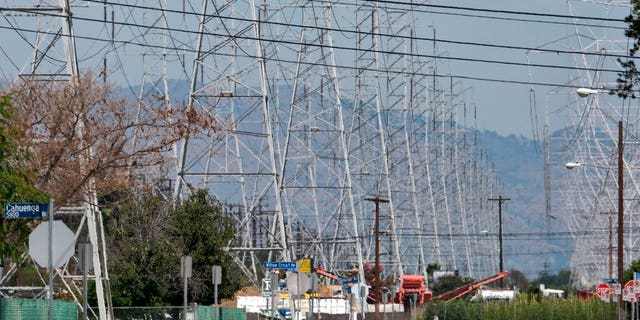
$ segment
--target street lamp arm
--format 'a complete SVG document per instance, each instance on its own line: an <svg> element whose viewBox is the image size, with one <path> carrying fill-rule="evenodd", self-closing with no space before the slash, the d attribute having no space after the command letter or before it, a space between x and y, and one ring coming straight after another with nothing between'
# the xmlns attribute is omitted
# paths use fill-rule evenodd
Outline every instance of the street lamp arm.
<svg viewBox="0 0 640 320"><path fill-rule="evenodd" d="M570 170L577 167L579 167L582 165L578 162L570 162L566 163L565 167Z"/></svg>
<svg viewBox="0 0 640 320"><path fill-rule="evenodd" d="M566 168L570 170L579 167L591 167L609 170L613 170L617 168L615 167L611 167L598 165L592 164L588 164L577 162L567 162L565 165Z"/></svg>
<svg viewBox="0 0 640 320"><path fill-rule="evenodd" d="M579 88L575 90L577 91L576 92L579 97L584 98L588 97L589 95L598 94L602 92L601 90L588 88Z"/></svg>

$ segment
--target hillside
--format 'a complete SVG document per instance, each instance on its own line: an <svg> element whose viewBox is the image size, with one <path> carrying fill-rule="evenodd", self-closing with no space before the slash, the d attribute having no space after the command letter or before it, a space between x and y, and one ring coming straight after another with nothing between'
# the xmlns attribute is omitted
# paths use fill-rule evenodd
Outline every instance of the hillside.
<svg viewBox="0 0 640 320"><path fill-rule="evenodd" d="M503 196L512 200L505 202L504 213L504 251L505 266L510 269L522 270L529 279L533 279L544 270L554 273L568 266L569 256L566 252L567 246L571 246L571 242L556 240L538 240L532 236L521 235L524 233L545 233L550 231L545 210L544 161L542 152L536 145L534 141L525 137L512 135L503 136L491 131L482 131L479 136L480 147L486 151L488 156L495 165L496 174L501 180L503 187L499 192ZM565 229L557 220L550 220L554 225L554 231Z"/></svg>

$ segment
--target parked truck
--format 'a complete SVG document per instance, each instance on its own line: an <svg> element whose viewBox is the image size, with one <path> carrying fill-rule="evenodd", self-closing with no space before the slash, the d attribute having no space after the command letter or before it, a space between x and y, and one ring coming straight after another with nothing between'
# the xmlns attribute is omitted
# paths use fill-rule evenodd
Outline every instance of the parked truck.
<svg viewBox="0 0 640 320"><path fill-rule="evenodd" d="M432 296L432 291L427 290L424 275L401 275L399 286L395 294L395 303L401 303L405 306L405 310L408 310L412 307L419 306L430 300Z"/></svg>

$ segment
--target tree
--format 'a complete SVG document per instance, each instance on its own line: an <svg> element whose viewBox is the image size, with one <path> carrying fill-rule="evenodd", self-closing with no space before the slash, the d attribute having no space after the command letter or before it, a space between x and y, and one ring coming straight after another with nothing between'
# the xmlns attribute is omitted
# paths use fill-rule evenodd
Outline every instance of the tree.
<svg viewBox="0 0 640 320"><path fill-rule="evenodd" d="M191 196L174 207L172 201L150 193L139 195L126 191L112 194L104 204L108 207L114 204L113 209L104 208L103 212L106 216L109 245L112 299L115 306L137 306L182 305L183 289L180 271L181 256L188 255L192 257L192 276L189 280L189 300L202 304L212 304L214 300L214 287L212 283L212 266L217 265L222 266L223 282L219 289L219 298L230 298L243 286L242 275L235 265L232 256L224 250L235 234L231 219L223 214L222 205L208 194L206 190L192 190Z"/></svg>
<svg viewBox="0 0 640 320"><path fill-rule="evenodd" d="M528 289L530 284L524 273L518 270L511 270L508 276L505 278L506 286L510 288L515 287L513 286L517 287L520 292L524 292Z"/></svg>
<svg viewBox="0 0 640 320"><path fill-rule="evenodd" d="M181 252L181 241L178 236L173 221L173 209L171 203L159 196L151 194L144 194L138 197L127 191L113 195L109 198L117 204L112 209L106 208L102 211L106 217L109 248L112 299L114 306L153 306L164 305L175 286L171 286L179 277L179 264Z"/></svg>
<svg viewBox="0 0 640 320"><path fill-rule="evenodd" d="M199 114L196 110L169 106L164 101L132 103L117 96L111 85L95 80L90 72L70 82L27 81L17 82L6 90L14 103L21 136L18 145L32 152L27 166L37 172L36 185L54 196L58 207L84 201L88 192L107 193L123 189L134 183L139 172L149 176L165 175L171 158L167 154L175 142L192 133L210 133L216 129L215 120L206 114Z"/></svg>
<svg viewBox="0 0 640 320"><path fill-rule="evenodd" d="M565 292L569 292L571 289L571 282L572 274L571 270L567 269L562 269L556 274L552 274L546 271L540 273L536 279L532 281L531 285L538 288L540 284L544 284L548 288L552 288L565 290Z"/></svg>
<svg viewBox="0 0 640 320"><path fill-rule="evenodd" d="M616 94L623 98L636 98L636 94L637 88L634 88L640 79L640 74L635 63L635 56L640 48L640 0L630 0L633 7L631 14L625 18L625 22L628 23L628 27L625 31L625 36L633 40L633 44L629 51L629 58L618 58L618 62L622 65L623 71L618 73L617 88L611 91L612 94Z"/></svg>
<svg viewBox="0 0 640 320"><path fill-rule="evenodd" d="M452 290L475 282L475 280L471 278L458 275L444 275L439 277L438 281L434 283L432 287L433 295L436 296L447 292Z"/></svg>
<svg viewBox="0 0 640 320"><path fill-rule="evenodd" d="M182 241L182 254L192 256L193 266L193 275L189 282L191 295L194 301L204 304L212 304L214 300L214 287L212 283L212 266L217 265L221 266L224 285L219 288L219 297L231 298L242 286L241 276L234 264L233 257L224 249L234 237L236 231L230 217L223 215L222 204L208 194L206 190L192 190L190 197L177 206L174 219L177 234ZM179 304L182 299L182 295L173 296L173 302Z"/></svg>
<svg viewBox="0 0 640 320"><path fill-rule="evenodd" d="M629 281L634 279L634 275L636 272L640 272L640 259L637 259L632 261L628 269L625 270L623 274L622 284L624 285L625 284Z"/></svg>
<svg viewBox="0 0 640 320"><path fill-rule="evenodd" d="M434 277L433 275L434 271L437 271L442 270L442 266L439 264L434 262L427 264L427 270L428 282L431 283L434 281Z"/></svg>
<svg viewBox="0 0 640 320"><path fill-rule="evenodd" d="M5 203L26 201L41 202L47 202L47 196L34 187L35 174L25 165L29 158L29 153L19 147L18 141L21 135L20 127L15 124L15 111L7 96L1 96L0 101L0 203ZM26 251L26 243L31 229L29 225L31 220L4 220L4 212L0 218L0 263L0 267L7 265L9 261L17 262L21 253Z"/></svg>

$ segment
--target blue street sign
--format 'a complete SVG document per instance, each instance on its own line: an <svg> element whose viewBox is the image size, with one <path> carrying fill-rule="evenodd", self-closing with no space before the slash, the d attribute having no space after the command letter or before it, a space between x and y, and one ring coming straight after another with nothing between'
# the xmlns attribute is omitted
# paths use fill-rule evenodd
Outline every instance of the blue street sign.
<svg viewBox="0 0 640 320"><path fill-rule="evenodd" d="M4 205L4 215L5 219L36 218L43 218L48 216L49 204L47 203L10 203Z"/></svg>
<svg viewBox="0 0 640 320"><path fill-rule="evenodd" d="M287 271L297 271L297 263L295 262L264 262L264 265L263 263L265 269L283 269Z"/></svg>
<svg viewBox="0 0 640 320"><path fill-rule="evenodd" d="M359 281L358 277L352 277L350 278L340 278L339 281L342 284L357 283Z"/></svg>
<svg viewBox="0 0 640 320"><path fill-rule="evenodd" d="M341 283L342 287L344 293L350 293L351 291L351 285L358 282L360 280L356 277L353 277L349 278L340 278L338 281Z"/></svg>

